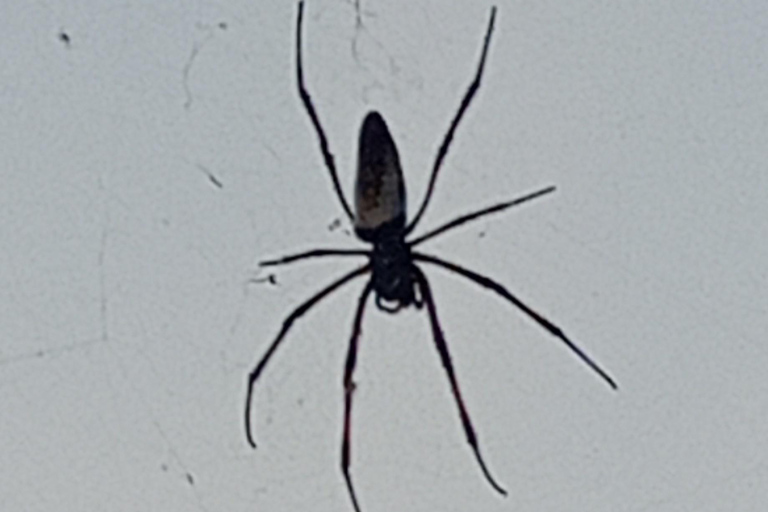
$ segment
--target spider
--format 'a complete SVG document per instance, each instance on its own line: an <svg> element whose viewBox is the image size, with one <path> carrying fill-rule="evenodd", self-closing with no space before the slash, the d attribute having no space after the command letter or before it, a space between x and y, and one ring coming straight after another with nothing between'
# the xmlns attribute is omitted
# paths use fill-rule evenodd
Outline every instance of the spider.
<svg viewBox="0 0 768 512"><path fill-rule="evenodd" d="M364 312L369 297L373 292L377 308L389 314L412 305L418 309L426 308L436 348L448 378L466 437L487 482L502 496L508 493L492 476L481 454L476 433L461 394L449 351L438 317L430 283L417 263L441 267L495 293L516 307L536 323L562 342L612 388L617 389L615 381L558 327L496 281L464 267L415 250L416 246L450 230L487 215L505 210L553 192L556 187L550 186L517 198L462 215L414 239L407 240L424 213L432 196L437 176L460 121L479 87L494 26L496 8L492 7L475 76L464 96L437 153L425 195L414 218L406 223L405 187L396 147L382 116L376 111L369 112L362 123L358 149L358 166L354 193L355 209L353 213L341 189L332 153L309 94L304 84L302 61L302 30L303 0L298 5L296 36L296 67L299 96L313 126L338 199L358 238L372 245L370 250L316 249L261 262L260 266L276 266L312 258L336 256L368 258L368 262L338 278L297 307L286 317L276 338L249 374L245 411L245 426L248 443L255 448L251 425L251 408L254 385L295 321L330 294L357 278L367 274L371 275L358 299L344 370L344 414L341 453L341 468L354 509L361 512L350 474L351 414L355 386L353 379Z"/></svg>

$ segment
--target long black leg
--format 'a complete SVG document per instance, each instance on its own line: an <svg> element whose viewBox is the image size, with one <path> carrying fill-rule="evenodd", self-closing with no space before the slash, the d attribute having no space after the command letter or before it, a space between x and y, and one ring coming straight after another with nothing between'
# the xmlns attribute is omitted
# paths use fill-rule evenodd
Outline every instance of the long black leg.
<svg viewBox="0 0 768 512"><path fill-rule="evenodd" d="M329 149L327 139L315 110L310 96L304 84L303 76L302 57L302 44L301 31L302 23L304 2L300 0L298 8L297 23L296 46L297 71L298 89L301 99L314 127L318 137L321 151L326 165L330 173L336 193L346 214L351 221L353 218L353 214L345 198L340 185L335 165L333 156Z"/></svg>
<svg viewBox="0 0 768 512"><path fill-rule="evenodd" d="M438 173L444 159L446 155L460 121L471 102L479 87L481 79L493 29L496 12L495 5L491 10L490 19L485 37L481 56L473 82L471 83L449 128L438 151L426 193L418 212L411 222L407 227L405 231L406 235L414 229L425 211L432 195Z"/></svg>
<svg viewBox="0 0 768 512"><path fill-rule="evenodd" d="M566 344L576 355L594 371L613 389L618 388L614 380L589 356L571 340L564 333L561 329L543 316L528 306L510 292L502 285L489 278L450 262L428 255L414 252L412 255L414 260L433 264L444 268L465 277L478 284L495 292L513 304L525 313L543 328Z"/></svg>
<svg viewBox="0 0 768 512"><path fill-rule="evenodd" d="M429 283L425 276L416 265L412 265L412 270L418 283L424 303L426 304L435 343L445 370L449 379L453 395L457 404L465 433L483 473L490 485L499 493L506 496L508 492L494 480L488 469L480 452L476 434L465 406L455 374L450 354L438 318L434 301Z"/></svg>
<svg viewBox="0 0 768 512"><path fill-rule="evenodd" d="M316 257L339 256L369 256L371 251L363 250L331 249L315 249L299 253L285 256L270 260L266 260L259 263L261 267L282 265L302 260Z"/></svg>
<svg viewBox="0 0 768 512"><path fill-rule="evenodd" d="M254 384L258 379L267 364L282 341L295 320L300 317L316 304L332 292L353 279L369 271L371 266L366 265L350 272L328 285L299 306L284 320L281 330L264 355L251 372L248 377L248 389L246 398L245 417L245 422L246 436L249 444L254 448L256 447L251 428L251 407Z"/></svg>
<svg viewBox="0 0 768 512"><path fill-rule="evenodd" d="M499 212L537 198L552 192L555 190L555 186L551 186L510 201L504 202L467 214L461 216L407 243L413 247L444 232L471 221L495 212Z"/></svg>
<svg viewBox="0 0 768 512"><path fill-rule="evenodd" d="M373 288L373 283L369 281L360 296L355 317L346 360L343 382L345 397L344 423L342 444L341 467L352 502L356 512L361 512L349 471L350 463L351 423L352 400L355 387L353 379L353 374L356 364L359 341L363 316L367 300Z"/></svg>

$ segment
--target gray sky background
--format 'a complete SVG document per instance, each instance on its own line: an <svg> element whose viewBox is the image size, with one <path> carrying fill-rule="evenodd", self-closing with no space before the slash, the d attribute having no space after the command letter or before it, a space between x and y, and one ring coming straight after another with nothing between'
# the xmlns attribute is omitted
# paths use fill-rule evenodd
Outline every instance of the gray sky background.
<svg viewBox="0 0 768 512"><path fill-rule="evenodd" d="M467 444L423 312L386 315L371 307L365 323L356 380L353 473L364 511L761 511L768 500L768 343L768 298L768 67L766 2L501 2L482 88L457 134L422 230L467 211L552 184L558 192L507 214L475 223L423 248L494 277L562 327L615 377L621 389L613 393L558 342L498 298L454 276L427 267L460 381L489 466L511 495L502 500L485 483ZM0 378L0 506L3 510L352 511L339 469L343 361L360 282L348 286L297 323L257 389L254 421L259 449L247 448L242 423L245 377L292 308L354 263L348 260L315 262L279 269L273 286L256 264L260 259L315 247L358 247L333 193L311 126L298 101L294 72L295 2L290 2L37 1L0 5ZM314 0L305 7L305 75L338 163L344 190L351 192L358 128L367 109L382 111L399 146L412 208L424 190L435 151L474 71L491 5L478 2L360 1Z"/></svg>

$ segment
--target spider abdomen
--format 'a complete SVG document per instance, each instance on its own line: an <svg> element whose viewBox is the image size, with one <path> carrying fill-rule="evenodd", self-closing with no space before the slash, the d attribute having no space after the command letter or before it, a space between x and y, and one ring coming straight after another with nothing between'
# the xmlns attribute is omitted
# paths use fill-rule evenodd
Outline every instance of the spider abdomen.
<svg viewBox="0 0 768 512"><path fill-rule="evenodd" d="M390 133L381 115L377 112L371 111L365 117L360 132L358 152L358 163L355 187L355 217L354 221L356 234L363 240L373 242L382 235L389 235L402 232L406 221L405 187L397 150Z"/></svg>

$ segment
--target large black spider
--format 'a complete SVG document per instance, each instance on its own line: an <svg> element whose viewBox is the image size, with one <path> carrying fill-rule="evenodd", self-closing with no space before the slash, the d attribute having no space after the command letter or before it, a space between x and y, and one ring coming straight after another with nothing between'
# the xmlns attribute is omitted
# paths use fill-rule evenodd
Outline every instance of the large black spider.
<svg viewBox="0 0 768 512"><path fill-rule="evenodd" d="M250 446L256 447L251 431L251 405L254 385L294 322L324 298L352 280L367 273L372 273L358 300L344 371L345 402L341 460L341 467L354 508L361 512L350 475L350 434L352 399L355 386L353 379L362 320L367 300L374 291L377 308L390 313L411 305L419 309L426 305L436 347L448 377L465 433L485 478L497 492L505 496L507 491L494 480L480 452L476 434L461 395L446 341L437 314L434 300L429 282L416 261L442 267L496 293L519 309L552 335L558 338L612 388L618 389L613 379L555 325L494 280L458 265L428 254L414 251L414 247L447 231L481 217L501 211L553 192L556 187L550 186L518 198L463 215L410 241L405 238L414 230L425 211L433 192L438 172L446 155L459 122L478 90L494 25L496 8L492 7L490 17L476 74L463 98L438 151L425 196L415 217L406 224L405 187L396 147L383 119L378 112L372 111L366 115L361 128L358 152L358 165L355 188L355 213L351 210L340 187L333 156L329 150L327 140L303 80L301 31L303 10L303 0L298 3L296 46L298 91L316 132L325 164L329 171L338 198L358 237L374 246L371 250L317 249L261 262L260 266L275 266L312 258L332 256L367 257L369 262L335 280L299 306L285 320L277 336L249 375L245 414L246 435Z"/></svg>

